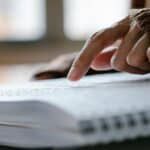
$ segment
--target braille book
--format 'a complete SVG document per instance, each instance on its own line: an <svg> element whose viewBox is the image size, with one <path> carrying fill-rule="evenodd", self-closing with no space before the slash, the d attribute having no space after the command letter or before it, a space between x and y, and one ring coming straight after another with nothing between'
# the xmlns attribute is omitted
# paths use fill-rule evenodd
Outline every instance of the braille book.
<svg viewBox="0 0 150 150"><path fill-rule="evenodd" d="M0 86L0 144L3 145L27 148L54 147L58 148L78 146L93 145L100 143L109 143L114 141L119 142L128 139L134 139L138 137L149 136L150 134L150 75L131 75L123 73L113 73L115 74L100 75L96 75L83 78L82 80L76 83L69 82L65 79L59 79L16 84L6 85Z"/></svg>

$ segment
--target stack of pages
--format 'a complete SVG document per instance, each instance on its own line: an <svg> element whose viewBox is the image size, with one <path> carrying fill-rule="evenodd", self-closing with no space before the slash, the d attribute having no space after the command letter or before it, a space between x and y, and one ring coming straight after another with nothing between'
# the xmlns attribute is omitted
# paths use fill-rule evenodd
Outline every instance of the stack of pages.
<svg viewBox="0 0 150 150"><path fill-rule="evenodd" d="M90 145L94 145L98 143L107 143L115 141L121 141L127 139L133 139L139 137L150 136L150 75L143 75L143 76L124 74L117 73L113 74L88 76L76 83L72 83L64 79L51 80L8 85L0 85L0 145L30 148L51 147L55 147L57 148Z"/></svg>

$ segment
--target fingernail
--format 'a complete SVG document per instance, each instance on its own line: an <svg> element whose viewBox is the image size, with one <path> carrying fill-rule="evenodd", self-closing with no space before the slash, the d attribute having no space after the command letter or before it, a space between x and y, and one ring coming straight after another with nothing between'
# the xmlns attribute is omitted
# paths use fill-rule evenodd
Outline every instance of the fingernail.
<svg viewBox="0 0 150 150"><path fill-rule="evenodd" d="M75 81L79 79L80 71L78 68L72 67L69 72L67 78L72 81Z"/></svg>

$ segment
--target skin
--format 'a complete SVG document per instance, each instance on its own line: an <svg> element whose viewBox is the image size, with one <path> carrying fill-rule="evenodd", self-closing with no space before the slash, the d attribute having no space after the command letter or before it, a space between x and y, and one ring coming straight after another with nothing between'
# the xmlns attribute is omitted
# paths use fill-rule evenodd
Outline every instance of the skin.
<svg viewBox="0 0 150 150"><path fill-rule="evenodd" d="M80 52L74 61L68 75L68 79L72 81L76 81L80 79L84 76L90 67L96 70L105 70L114 69L118 71L120 71L137 74L145 74L150 72L150 56L149 39L150 39L147 33L145 33L141 30L136 22L131 22L130 18L126 16L126 18L117 23L109 28L96 32L93 36L89 38ZM119 40L118 44L113 45ZM106 47L108 49L109 47L109 50L105 51Z"/></svg>
<svg viewBox="0 0 150 150"><path fill-rule="evenodd" d="M40 68L42 69L40 69L34 74L33 75L31 79L32 80L41 80L54 79L59 78L66 77L69 70L77 54L76 51L75 53L63 54L55 58L51 61L48 63L47 63ZM107 71L100 71L102 72L94 70L91 68L90 68L87 73L86 75L99 74L107 73L109 71L105 72ZM104 55L104 58L102 54L102 59L105 59L106 61L107 57L106 60ZM113 72L111 69L109 72ZM110 54L111 56L111 53Z"/></svg>

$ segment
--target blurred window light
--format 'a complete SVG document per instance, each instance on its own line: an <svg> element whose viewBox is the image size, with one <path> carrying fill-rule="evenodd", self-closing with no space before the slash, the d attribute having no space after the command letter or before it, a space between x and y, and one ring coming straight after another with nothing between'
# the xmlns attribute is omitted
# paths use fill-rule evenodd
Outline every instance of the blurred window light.
<svg viewBox="0 0 150 150"><path fill-rule="evenodd" d="M98 30L109 26L122 18L127 15L131 4L131 0L64 0L64 30L67 37L73 40L81 40L86 38L90 35Z"/></svg>
<svg viewBox="0 0 150 150"><path fill-rule="evenodd" d="M46 30L45 15L45 0L0 0L0 41L25 41L36 40L40 38L44 35Z"/></svg>

